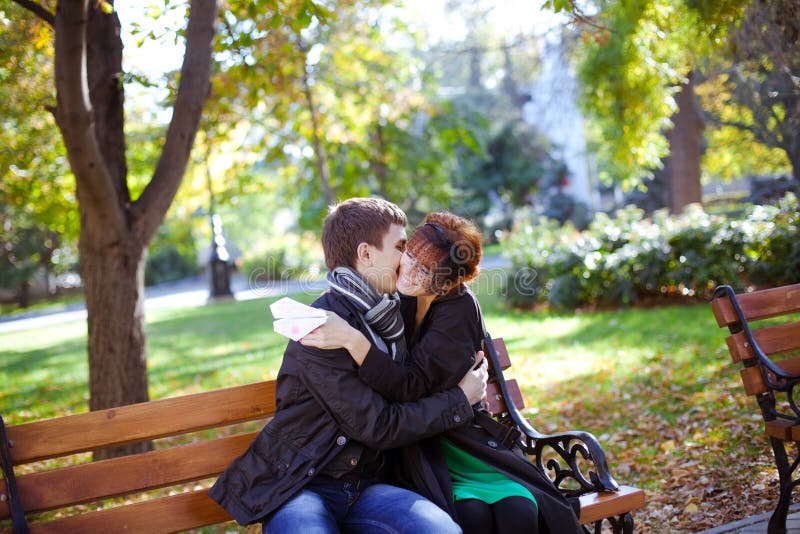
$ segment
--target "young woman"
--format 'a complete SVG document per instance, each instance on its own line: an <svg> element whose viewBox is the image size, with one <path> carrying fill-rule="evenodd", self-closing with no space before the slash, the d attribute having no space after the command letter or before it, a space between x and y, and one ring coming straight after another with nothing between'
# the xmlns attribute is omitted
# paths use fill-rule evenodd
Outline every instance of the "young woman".
<svg viewBox="0 0 800 534"><path fill-rule="evenodd" d="M359 367L359 378L387 398L398 401L410 401L453 386L475 363L475 354L482 349L484 331L480 308L476 298L465 284L477 276L482 252L480 231L472 222L450 213L435 213L427 216L424 223L412 232L401 261L397 288L403 295L403 314L407 344L412 350L403 364L388 356L369 354L362 348L369 343L361 332L334 316L324 325L301 340L303 344L321 348L346 347ZM448 512L467 533L549 532L555 534L582 532L573 507L552 484L524 455L516 444L499 442L484 426L471 424L399 450L395 475L398 482L427 497ZM475 419L488 427L493 423L486 416Z"/></svg>

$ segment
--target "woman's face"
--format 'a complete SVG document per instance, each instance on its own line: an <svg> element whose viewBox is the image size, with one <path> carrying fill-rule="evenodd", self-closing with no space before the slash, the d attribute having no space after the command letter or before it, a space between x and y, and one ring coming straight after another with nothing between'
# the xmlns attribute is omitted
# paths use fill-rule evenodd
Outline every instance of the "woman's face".
<svg viewBox="0 0 800 534"><path fill-rule="evenodd" d="M397 283L397 290L407 296L421 296L434 294L431 289L433 274L431 270L419 263L407 249L403 254L400 261L400 271Z"/></svg>

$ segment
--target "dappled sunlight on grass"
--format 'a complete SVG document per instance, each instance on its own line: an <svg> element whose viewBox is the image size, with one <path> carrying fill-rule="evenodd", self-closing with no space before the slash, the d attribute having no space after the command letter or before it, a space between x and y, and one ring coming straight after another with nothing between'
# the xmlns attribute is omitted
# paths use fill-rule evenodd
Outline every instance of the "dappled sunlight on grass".
<svg viewBox="0 0 800 534"><path fill-rule="evenodd" d="M272 331L272 318L267 307L275 298L238 302L225 302L199 308L160 310L148 315L147 330L148 375L151 400L270 379L277 374L287 340ZM86 327L84 322L75 322L55 327L0 335L0 342L4 347L0 372L0 404L4 418L10 424L88 411L88 368L86 350ZM311 295L297 295L298 301L311 302L315 297Z"/></svg>

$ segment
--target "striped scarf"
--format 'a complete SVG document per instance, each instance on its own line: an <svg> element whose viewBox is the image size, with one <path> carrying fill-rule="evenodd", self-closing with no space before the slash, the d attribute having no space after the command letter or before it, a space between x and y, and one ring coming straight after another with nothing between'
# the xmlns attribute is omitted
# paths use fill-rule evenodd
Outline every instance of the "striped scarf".
<svg viewBox="0 0 800 534"><path fill-rule="evenodd" d="M403 363L406 353L403 319L400 310L400 300L399 293L379 295L358 272L346 267L338 267L330 271L327 277L331 290L344 296L362 312L365 321L372 330L373 339L376 332L389 348L393 360ZM372 340L377 343L377 339Z"/></svg>

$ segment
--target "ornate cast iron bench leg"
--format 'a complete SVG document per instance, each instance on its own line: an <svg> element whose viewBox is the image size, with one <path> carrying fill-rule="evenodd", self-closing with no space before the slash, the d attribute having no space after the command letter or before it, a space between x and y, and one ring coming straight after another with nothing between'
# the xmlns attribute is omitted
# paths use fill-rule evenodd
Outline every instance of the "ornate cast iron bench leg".
<svg viewBox="0 0 800 534"><path fill-rule="evenodd" d="M603 523L607 522L610 527L613 534L634 534L634 522L632 514L629 512L622 515L614 517L610 517L594 522L593 527L594 534L602 534ZM588 529L584 526L584 530L589 533Z"/></svg>
<svg viewBox="0 0 800 534"><path fill-rule="evenodd" d="M779 474L779 478L780 494L778 503L768 523L768 534L781 534L786 532L786 524L789 505L791 504L793 491L796 486L800 485L800 479L792 479L800 461L800 450L796 442L790 444L795 450L795 458L790 466L786 450L787 442L771 437L770 440Z"/></svg>

